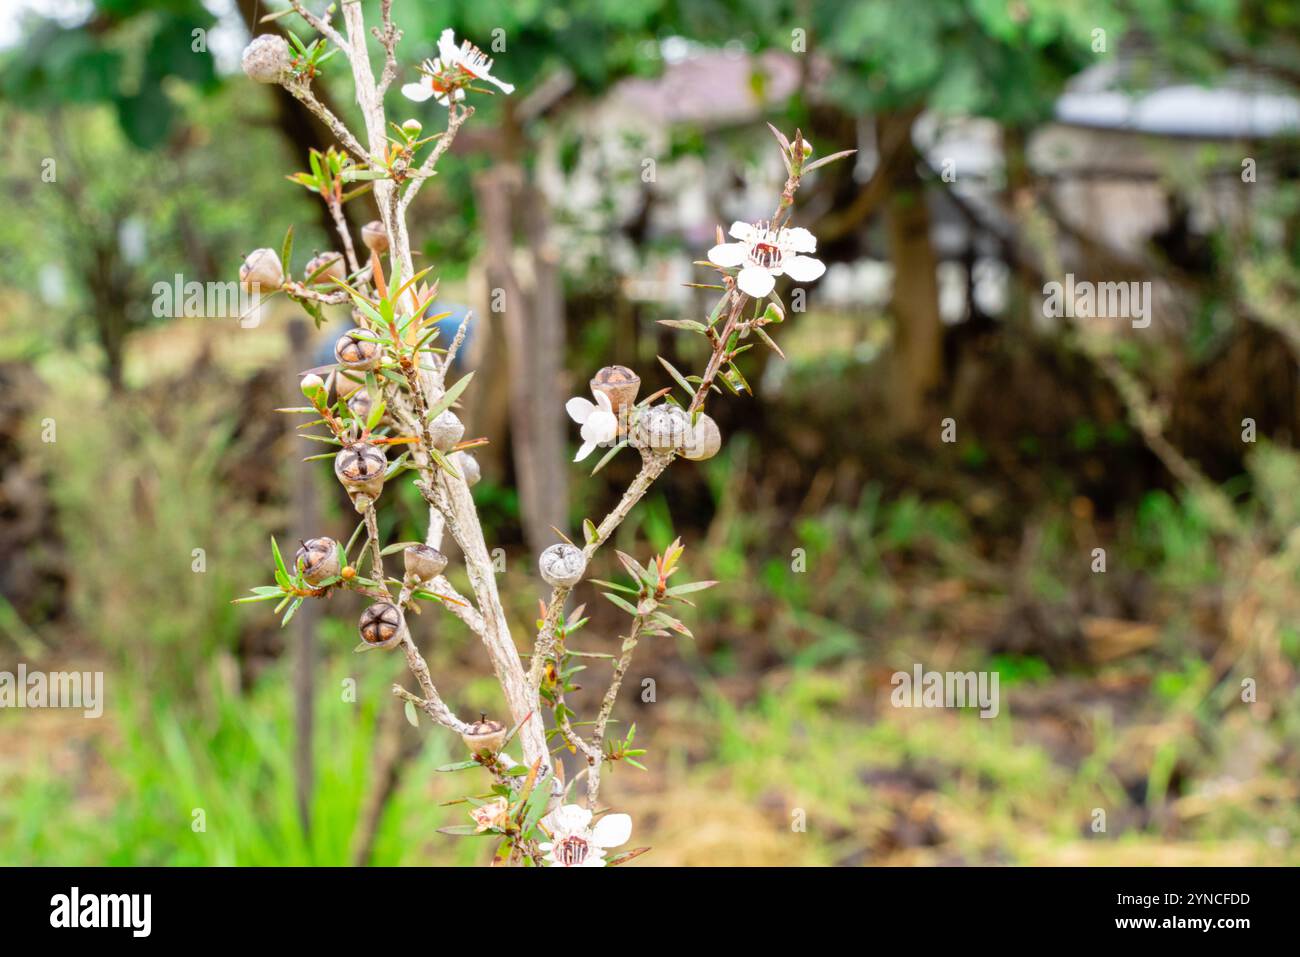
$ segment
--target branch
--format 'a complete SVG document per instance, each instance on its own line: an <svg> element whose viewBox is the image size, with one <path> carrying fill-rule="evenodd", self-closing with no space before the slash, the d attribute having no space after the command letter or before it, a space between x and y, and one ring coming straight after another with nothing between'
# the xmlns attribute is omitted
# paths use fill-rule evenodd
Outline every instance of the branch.
<svg viewBox="0 0 1300 957"><path fill-rule="evenodd" d="M329 22L332 15L333 5L329 6L324 17L318 17L310 12L299 0L290 0L292 8L311 26L341 49L346 55L351 56L351 46Z"/></svg>
<svg viewBox="0 0 1300 957"><path fill-rule="evenodd" d="M398 212L403 216L425 181L432 177L437 163L450 147L462 125L474 112L474 108L453 103L449 108L448 127L417 170L410 175L411 182L398 203Z"/></svg>
<svg viewBox="0 0 1300 957"><path fill-rule="evenodd" d="M370 160L369 154L341 120L314 96L306 80L291 79L281 84L289 93L302 103L328 127L335 136L357 159L369 166Z"/></svg>

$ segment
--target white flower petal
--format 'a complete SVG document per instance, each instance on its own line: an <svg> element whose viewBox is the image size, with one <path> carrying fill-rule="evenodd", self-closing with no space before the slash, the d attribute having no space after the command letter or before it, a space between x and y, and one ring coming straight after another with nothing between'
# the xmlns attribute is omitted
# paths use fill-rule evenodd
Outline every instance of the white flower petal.
<svg viewBox="0 0 1300 957"><path fill-rule="evenodd" d="M585 459L596 447L596 442L585 441L579 448L574 458L575 462Z"/></svg>
<svg viewBox="0 0 1300 957"><path fill-rule="evenodd" d="M743 243L752 243L757 236L759 231L751 224L743 221L734 221L730 228L729 234Z"/></svg>
<svg viewBox="0 0 1300 957"><path fill-rule="evenodd" d="M581 428L581 435L585 441L599 444L610 441L617 435L618 427L618 420L612 413L601 410L597 410L591 414Z"/></svg>
<svg viewBox="0 0 1300 957"><path fill-rule="evenodd" d="M811 282L822 276L826 268L823 262L817 259L806 256L795 256L784 261L783 266L783 273L797 282Z"/></svg>
<svg viewBox="0 0 1300 957"><path fill-rule="evenodd" d="M601 410L612 414L613 410L611 399L606 392L599 390L594 390L593 394Z"/></svg>
<svg viewBox="0 0 1300 957"><path fill-rule="evenodd" d="M588 417L596 410L596 406L587 399L580 397L573 397L566 402L565 407L567 413L574 421L580 424L585 423Z"/></svg>
<svg viewBox="0 0 1300 957"><path fill-rule="evenodd" d="M801 253L810 253L816 251L817 241L814 235L807 229L800 227L790 227L781 230L779 237L779 245L788 250Z"/></svg>
<svg viewBox="0 0 1300 957"><path fill-rule="evenodd" d="M591 811L575 804L561 806L547 816L544 822L552 832L562 832L571 833L585 830L591 821L592 815Z"/></svg>
<svg viewBox="0 0 1300 957"><path fill-rule="evenodd" d="M515 88L513 84L506 83L497 79L489 74L484 74L481 78L501 89L504 94L512 94Z"/></svg>
<svg viewBox="0 0 1300 957"><path fill-rule="evenodd" d="M713 246L709 251L708 256L709 261L720 267L732 267L740 265L745 259L747 252L746 244L738 242L739 243L726 243Z"/></svg>
<svg viewBox="0 0 1300 957"><path fill-rule="evenodd" d="M626 843L631 837L632 821L629 814L607 814L597 822L592 830L591 843L601 848L616 847Z"/></svg>
<svg viewBox="0 0 1300 957"><path fill-rule="evenodd" d="M459 48L455 42L454 35L454 30L451 28L447 28L442 31L437 44L440 56L446 63L454 63L458 61L459 57Z"/></svg>
<svg viewBox="0 0 1300 957"><path fill-rule="evenodd" d="M775 278L769 270L756 266L747 266L737 275L737 284L741 291L752 297L759 299L766 297L772 290L775 284Z"/></svg>
<svg viewBox="0 0 1300 957"><path fill-rule="evenodd" d="M433 96L433 90L431 84L427 81L406 84L401 87L402 94L409 99L418 102L423 102Z"/></svg>

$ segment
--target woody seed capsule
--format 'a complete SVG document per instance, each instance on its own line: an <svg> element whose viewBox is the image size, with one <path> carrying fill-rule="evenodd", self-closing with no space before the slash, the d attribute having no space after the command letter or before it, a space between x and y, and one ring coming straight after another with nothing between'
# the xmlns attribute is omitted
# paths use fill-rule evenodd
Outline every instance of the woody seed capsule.
<svg viewBox="0 0 1300 957"><path fill-rule="evenodd" d="M462 736L462 740L473 754L496 754L505 743L506 729L500 722L484 717L479 721L472 723Z"/></svg>
<svg viewBox="0 0 1300 957"><path fill-rule="evenodd" d="M464 478L468 486L473 487L481 480L481 468L476 458L468 451L455 452L451 457L451 464Z"/></svg>
<svg viewBox="0 0 1300 957"><path fill-rule="evenodd" d="M586 567L586 559L581 549L569 543L557 543L544 550L539 558L539 569L544 580L553 587L571 587L581 581Z"/></svg>
<svg viewBox="0 0 1300 957"><path fill-rule="evenodd" d="M618 416L621 410L634 404L640 385L640 378L629 368L619 365L603 367L589 383L593 392L604 392L610 400L613 413Z"/></svg>
<svg viewBox="0 0 1300 957"><path fill-rule="evenodd" d="M369 339L366 330L356 327L343 334L335 343L334 352L336 360L346 368L355 371L366 371L374 369L381 362L382 352L380 344Z"/></svg>
<svg viewBox="0 0 1300 957"><path fill-rule="evenodd" d="M327 284L333 286L333 279L342 280L346 278L343 258L338 252L325 252L314 257L306 264L305 280L314 285Z"/></svg>
<svg viewBox="0 0 1300 957"><path fill-rule="evenodd" d="M303 542L295 557L295 567L301 566L304 578L311 584L316 585L325 580L339 575L341 570L335 541L328 537L318 537Z"/></svg>
<svg viewBox="0 0 1300 957"><path fill-rule="evenodd" d="M362 227L361 234L363 242L375 255L381 255L387 252L389 248L389 238L383 222L379 220L374 220Z"/></svg>
<svg viewBox="0 0 1300 957"><path fill-rule="evenodd" d="M435 447L442 452L450 451L462 438L465 430L463 424L451 410L445 410L432 420L429 425L429 435Z"/></svg>
<svg viewBox="0 0 1300 957"><path fill-rule="evenodd" d="M278 82L286 76L291 66L291 55L287 41L277 34L263 34L255 37L244 49L241 59L241 66L246 75L257 82L266 84Z"/></svg>
<svg viewBox="0 0 1300 957"><path fill-rule="evenodd" d="M369 393L366 389L362 388L356 390L346 401L347 407L354 418L363 423L368 420L372 407L372 401Z"/></svg>
<svg viewBox="0 0 1300 957"><path fill-rule="evenodd" d="M391 602L379 601L367 607L360 618L358 627L361 639L367 644L377 648L391 648L400 642L406 632L406 628L403 616L399 608Z"/></svg>
<svg viewBox="0 0 1300 957"><path fill-rule="evenodd" d="M633 444L639 448L662 452L682 450L692 430L689 413L677 406L664 403L643 410L636 424L632 438Z"/></svg>
<svg viewBox="0 0 1300 957"><path fill-rule="evenodd" d="M717 454L721 446L721 438L720 429L712 418L705 414L701 413L698 418L693 429L689 432L683 450L683 456L688 459L698 461L706 460Z"/></svg>
<svg viewBox="0 0 1300 957"><path fill-rule="evenodd" d="M420 582L426 582L440 575L448 564L448 560L441 552L429 545L418 544L407 547L404 551L404 558L405 570L408 577Z"/></svg>
<svg viewBox="0 0 1300 957"><path fill-rule="evenodd" d="M261 248L255 250L246 257L240 269L240 282L244 289L252 292L256 286L259 290L272 290L280 288L284 281L283 269L278 254L270 248Z"/></svg>
<svg viewBox="0 0 1300 957"><path fill-rule="evenodd" d="M350 493L368 496L372 500L378 497L382 491L387 460L383 452L375 446L365 443L356 443L342 449L336 456L334 463L336 477Z"/></svg>

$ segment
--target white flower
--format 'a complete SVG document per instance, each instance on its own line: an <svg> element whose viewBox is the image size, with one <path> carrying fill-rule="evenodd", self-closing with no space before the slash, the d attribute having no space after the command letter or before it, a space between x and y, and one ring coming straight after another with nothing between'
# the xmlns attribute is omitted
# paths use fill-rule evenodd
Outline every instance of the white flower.
<svg viewBox="0 0 1300 957"><path fill-rule="evenodd" d="M546 853L546 860L551 866L570 867L605 867L605 849L620 846L630 839L632 823L629 814L607 814L591 827L592 812L577 805L564 805L547 815L542 822L552 837L552 841L539 844L539 848Z"/></svg>
<svg viewBox="0 0 1300 957"><path fill-rule="evenodd" d="M474 80L482 80L492 84L506 94L514 92L514 86L499 80L491 75L493 60L468 40L463 41L458 48L455 43L454 31L449 28L443 31L438 42L439 57L425 61L422 67L423 76L419 82L404 85L401 92L410 99L421 102L435 95L440 105L449 106L449 99L463 100L465 95L463 86Z"/></svg>
<svg viewBox="0 0 1300 957"><path fill-rule="evenodd" d="M580 461L589 455L596 446L612 441L618 435L618 420L613 411L610 399L604 392L592 390L596 401L596 405L581 397L573 397L566 402L565 408L571 418L582 426L580 432L584 440L573 461Z"/></svg>
<svg viewBox="0 0 1300 957"><path fill-rule="evenodd" d="M819 260L802 254L816 251L816 238L806 229L797 227L772 230L767 223L751 224L737 221L731 225L730 234L740 242L715 245L708 253L709 260L720 267L743 266L735 279L741 291L755 298L764 298L773 290L776 276L787 275L797 282L812 282L825 272L825 265Z"/></svg>

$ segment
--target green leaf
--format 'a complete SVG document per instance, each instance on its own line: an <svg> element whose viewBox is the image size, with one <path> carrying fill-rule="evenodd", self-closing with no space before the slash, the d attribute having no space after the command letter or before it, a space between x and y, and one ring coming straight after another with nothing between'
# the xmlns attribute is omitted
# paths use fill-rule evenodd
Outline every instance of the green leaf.
<svg viewBox="0 0 1300 957"><path fill-rule="evenodd" d="M454 836L481 837L499 837L498 832L487 830L479 832L475 825L451 825L438 828L438 832Z"/></svg>
<svg viewBox="0 0 1300 957"><path fill-rule="evenodd" d="M659 355L658 360L670 374L681 388L685 391L688 396L694 397L694 391L689 384L684 376L669 362Z"/></svg>
<svg viewBox="0 0 1300 957"><path fill-rule="evenodd" d="M591 544L597 541L598 535L598 531L596 525L589 519L583 519L583 526L584 536L586 544Z"/></svg>
<svg viewBox="0 0 1300 957"><path fill-rule="evenodd" d="M285 627L293 617L298 609L303 603L305 599L302 597L297 597L290 605L281 622L281 627Z"/></svg>
<svg viewBox="0 0 1300 957"><path fill-rule="evenodd" d="M658 320L659 324L672 328L696 332L702 334L707 333L707 326L695 320L685 319L679 320Z"/></svg>
<svg viewBox="0 0 1300 957"><path fill-rule="evenodd" d="M634 617L638 615L636 607L620 597L610 592L604 592L604 596L618 607L627 612Z"/></svg>
<svg viewBox="0 0 1300 957"><path fill-rule="evenodd" d="M272 535L271 540L272 550L277 569L281 573L287 578L289 574L286 566L275 538Z"/></svg>
<svg viewBox="0 0 1300 957"><path fill-rule="evenodd" d="M599 461L590 474L594 475L600 471L618 452L629 444L628 440L624 439L611 448Z"/></svg>
<svg viewBox="0 0 1300 957"><path fill-rule="evenodd" d="M433 769L437 772L454 772L473 768L480 767L478 762L472 759L443 765Z"/></svg>
<svg viewBox="0 0 1300 957"><path fill-rule="evenodd" d="M282 245L281 254L281 263L286 274L289 272L291 264L291 258L293 247L293 225L288 228Z"/></svg>
<svg viewBox="0 0 1300 957"><path fill-rule="evenodd" d="M404 711L406 719L413 727L419 728L418 712L413 702L407 699L404 704Z"/></svg>
<svg viewBox="0 0 1300 957"><path fill-rule="evenodd" d="M464 376L444 392L443 396L429 410L427 420L431 421L443 412L449 409L468 385L475 373L471 372Z"/></svg>

